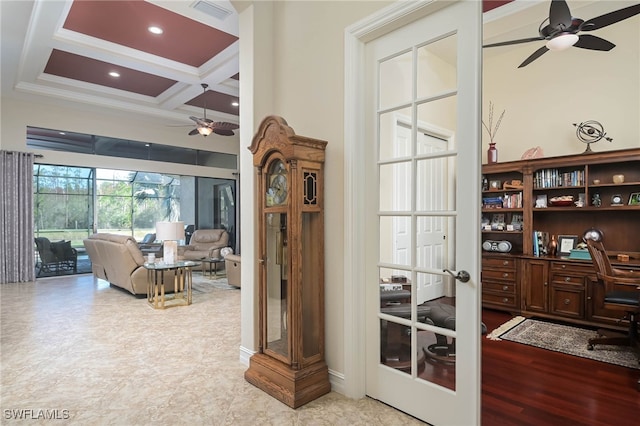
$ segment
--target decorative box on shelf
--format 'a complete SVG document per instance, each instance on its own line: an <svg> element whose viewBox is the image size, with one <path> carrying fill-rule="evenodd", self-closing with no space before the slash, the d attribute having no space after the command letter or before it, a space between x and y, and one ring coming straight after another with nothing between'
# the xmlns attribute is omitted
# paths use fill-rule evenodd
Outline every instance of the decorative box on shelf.
<svg viewBox="0 0 640 426"><path fill-rule="evenodd" d="M592 260L588 250L582 249L572 249L570 252L569 259Z"/></svg>

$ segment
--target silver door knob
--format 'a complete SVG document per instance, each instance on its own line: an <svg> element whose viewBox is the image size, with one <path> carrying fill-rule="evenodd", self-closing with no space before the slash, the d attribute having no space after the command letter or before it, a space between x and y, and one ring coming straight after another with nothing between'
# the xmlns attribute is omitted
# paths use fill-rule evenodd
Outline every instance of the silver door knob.
<svg viewBox="0 0 640 426"><path fill-rule="evenodd" d="M455 272L448 269L443 269L443 272L447 272L448 273L457 280L458 280L464 283L468 282L470 279L470 275L467 271L463 270L459 271L456 274Z"/></svg>

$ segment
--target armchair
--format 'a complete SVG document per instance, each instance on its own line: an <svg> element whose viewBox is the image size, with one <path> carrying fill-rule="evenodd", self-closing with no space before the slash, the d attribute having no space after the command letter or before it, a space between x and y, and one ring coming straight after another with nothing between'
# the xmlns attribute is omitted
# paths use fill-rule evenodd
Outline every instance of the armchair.
<svg viewBox="0 0 640 426"><path fill-rule="evenodd" d="M35 242L39 257L39 259L36 263L37 272L36 277L43 273L52 273L59 274L65 271L72 271L77 274L77 250L71 247L70 241L50 242L49 238L41 237L36 237Z"/></svg>
<svg viewBox="0 0 640 426"><path fill-rule="evenodd" d="M600 344L609 345L630 346L636 349L636 351L640 350L640 341L638 337L638 315L640 315L640 272L628 271L612 267L602 242L598 241L587 240L587 244L596 272L599 283L605 287L604 306L607 309L622 311L629 323L628 333L623 335L605 330L598 330L598 336L590 339L588 343L588 349L593 350L595 345ZM640 378L637 385L640 391Z"/></svg>
<svg viewBox="0 0 640 426"><path fill-rule="evenodd" d="M138 243L138 247L145 256L153 253L156 257L162 257L163 247L162 243L155 243L156 237L156 233L150 233L145 235L143 239Z"/></svg>
<svg viewBox="0 0 640 426"><path fill-rule="evenodd" d="M179 255L183 257L186 260L200 260L204 258L221 258L220 251L221 248L228 246L229 236L228 232L223 229L201 229L193 232L189 245L184 246L179 248Z"/></svg>

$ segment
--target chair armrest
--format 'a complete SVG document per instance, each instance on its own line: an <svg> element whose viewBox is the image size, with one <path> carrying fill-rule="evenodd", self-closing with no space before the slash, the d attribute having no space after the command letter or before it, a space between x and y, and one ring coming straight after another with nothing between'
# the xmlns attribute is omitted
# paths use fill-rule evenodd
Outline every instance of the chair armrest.
<svg viewBox="0 0 640 426"><path fill-rule="evenodd" d="M623 269L616 268L612 268L612 270L616 277L631 278L635 278L636 280L640 280L640 271L627 270Z"/></svg>
<svg viewBox="0 0 640 426"><path fill-rule="evenodd" d="M610 284L616 284L627 285L640 286L640 277L633 277L611 276L605 275L598 273L597 276L604 281Z"/></svg>

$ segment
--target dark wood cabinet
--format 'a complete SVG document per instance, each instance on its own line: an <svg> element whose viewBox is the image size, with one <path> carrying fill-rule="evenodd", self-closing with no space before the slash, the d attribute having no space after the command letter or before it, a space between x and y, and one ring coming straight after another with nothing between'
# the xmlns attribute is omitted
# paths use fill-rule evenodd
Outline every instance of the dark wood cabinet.
<svg viewBox="0 0 640 426"><path fill-rule="evenodd" d="M548 262L541 260L534 260L528 259L524 261L524 279L522 283L523 297L522 309L524 312L539 313L548 313L549 288L548 283Z"/></svg>
<svg viewBox="0 0 640 426"><path fill-rule="evenodd" d="M507 311L589 325L621 326L619 313L603 309L604 290L597 282L591 262L547 255L535 249L534 231L540 231L550 236L575 236L579 242L586 231L594 228L603 232L605 245L616 267L640 268L640 203L634 195L640 193L640 148L615 151L509 162L483 166L482 216L482 242L507 242L512 246L508 254L484 250L482 268L483 306ZM617 262L617 254L629 255L629 262ZM497 244L483 244L483 247L496 249ZM614 179L614 175L624 175L624 180ZM566 199L570 202L551 202L559 199ZM511 300L512 295L516 297L514 305Z"/></svg>
<svg viewBox="0 0 640 426"><path fill-rule="evenodd" d="M484 306L489 306L504 310L513 311L519 310L518 264L518 260L516 258L503 255L495 255L493 256L487 256L483 261L482 275L483 291L482 298Z"/></svg>

